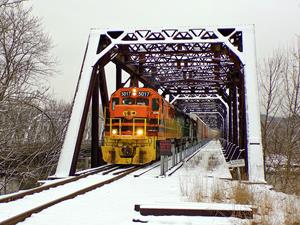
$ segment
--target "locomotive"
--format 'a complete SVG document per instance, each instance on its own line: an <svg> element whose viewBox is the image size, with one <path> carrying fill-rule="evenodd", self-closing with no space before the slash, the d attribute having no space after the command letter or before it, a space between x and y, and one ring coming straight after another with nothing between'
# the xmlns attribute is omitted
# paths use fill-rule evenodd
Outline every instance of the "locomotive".
<svg viewBox="0 0 300 225"><path fill-rule="evenodd" d="M127 88L123 87L112 94L109 104L109 108L105 114L105 119L104 140L101 149L103 158L107 163L120 164L133 164L137 165L144 164L154 161L160 156L159 144L163 141L171 141L175 143L185 144L198 141L207 137L208 133L208 127L196 116L190 116L177 109L163 98L160 94L150 88L131 87Z"/></svg>

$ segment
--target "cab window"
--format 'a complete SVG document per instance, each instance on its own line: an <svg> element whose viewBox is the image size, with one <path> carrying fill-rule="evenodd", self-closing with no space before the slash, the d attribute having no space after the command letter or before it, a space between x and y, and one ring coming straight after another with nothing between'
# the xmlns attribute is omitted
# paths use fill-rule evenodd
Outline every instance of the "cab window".
<svg viewBox="0 0 300 225"><path fill-rule="evenodd" d="M136 104L139 105L149 105L149 100L145 98L137 98L136 100Z"/></svg>
<svg viewBox="0 0 300 225"><path fill-rule="evenodd" d="M115 105L118 105L119 103L119 98L113 98L112 101L112 110L116 109L115 108Z"/></svg>
<svg viewBox="0 0 300 225"><path fill-rule="evenodd" d="M134 99L130 98L124 98L122 102L123 105L130 105L134 104Z"/></svg>
<svg viewBox="0 0 300 225"><path fill-rule="evenodd" d="M152 110L154 111L158 111L159 109L159 99L154 98L153 100L152 98Z"/></svg>

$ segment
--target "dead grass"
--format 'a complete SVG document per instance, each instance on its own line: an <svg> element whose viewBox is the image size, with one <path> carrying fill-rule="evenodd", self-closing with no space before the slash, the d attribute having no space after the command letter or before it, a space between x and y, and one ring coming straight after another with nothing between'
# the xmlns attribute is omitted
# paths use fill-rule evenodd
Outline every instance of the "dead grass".
<svg viewBox="0 0 300 225"><path fill-rule="evenodd" d="M254 196L252 192L248 186L248 185L243 184L239 183L233 187L232 195L232 199L238 204L253 204L254 200Z"/></svg>
<svg viewBox="0 0 300 225"><path fill-rule="evenodd" d="M297 199L296 201L294 196L292 197L288 196L286 200L283 201L281 206L284 209L280 208L276 208L274 204L274 200L268 192L267 192L262 195L259 195L255 196L254 203L258 208L257 212L255 214L255 219L253 223L253 225L257 224L258 225L272 225L276 224L289 225L300 225L300 210L297 204ZM283 218L278 220L275 216L279 213L281 213L281 210L283 210Z"/></svg>
<svg viewBox="0 0 300 225"><path fill-rule="evenodd" d="M180 190L182 195L185 196L187 201L196 202L207 202L224 203L222 202L231 203L253 205L254 220L250 222L253 225L300 225L300 208L297 204L299 201L296 196L287 196L286 198L280 199L276 198L273 192L262 189L257 189L253 186L238 182L229 182L225 183L217 179L212 183L207 179L196 176L188 176L180 180Z"/></svg>
<svg viewBox="0 0 300 225"><path fill-rule="evenodd" d="M180 181L180 189L182 196L186 197L188 201L195 202L203 202L206 198L207 197L206 195L207 191L204 184L203 185L203 181L196 177L192 177L190 178L181 178Z"/></svg>
<svg viewBox="0 0 300 225"><path fill-rule="evenodd" d="M220 165L220 161L219 157L213 156L215 155L210 155L208 159L207 168L208 171L212 171L214 169L219 165Z"/></svg>
<svg viewBox="0 0 300 225"><path fill-rule="evenodd" d="M190 192L189 187L189 183L187 179L188 178L181 178L180 176L179 181L180 187L180 191L183 196L188 196Z"/></svg>
<svg viewBox="0 0 300 225"><path fill-rule="evenodd" d="M205 198L205 195L206 191L202 181L200 179L196 179L196 177L193 181L192 189L189 196L188 197L189 200L195 202L203 202Z"/></svg>
<svg viewBox="0 0 300 225"><path fill-rule="evenodd" d="M256 224L263 225L272 225L271 218L271 213L273 209L272 206L272 202L271 198L268 193L264 193L264 195L260 197L256 197L254 201L256 203L254 203L258 208L256 214L257 215Z"/></svg>
<svg viewBox="0 0 300 225"><path fill-rule="evenodd" d="M290 197L289 196L285 202L284 217L284 225L300 225L300 212L299 207L296 203L295 200Z"/></svg>
<svg viewBox="0 0 300 225"><path fill-rule="evenodd" d="M202 159L202 155L200 154L201 155L197 155L191 159L189 164L191 168L193 168L198 167L201 163Z"/></svg>
<svg viewBox="0 0 300 225"><path fill-rule="evenodd" d="M204 202L205 196L203 190L204 189L198 188L197 188L193 190L193 194L190 199L191 201L196 202Z"/></svg>
<svg viewBox="0 0 300 225"><path fill-rule="evenodd" d="M211 194L211 201L214 202L219 203L224 202L225 194L225 193L220 190L223 189L224 191L224 186L222 189L220 186L221 184L220 183L216 183L214 186L214 187Z"/></svg>

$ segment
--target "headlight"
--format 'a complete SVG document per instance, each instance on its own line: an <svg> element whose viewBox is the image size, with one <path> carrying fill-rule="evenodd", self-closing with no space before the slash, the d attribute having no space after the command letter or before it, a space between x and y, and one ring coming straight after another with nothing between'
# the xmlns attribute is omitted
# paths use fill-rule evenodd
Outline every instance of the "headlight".
<svg viewBox="0 0 300 225"><path fill-rule="evenodd" d="M137 132L136 132L138 136L139 136L143 135L143 131L144 133L143 129L137 129Z"/></svg>
<svg viewBox="0 0 300 225"><path fill-rule="evenodd" d="M115 135L118 133L117 130L118 129L112 129L112 134Z"/></svg>
<svg viewBox="0 0 300 225"><path fill-rule="evenodd" d="M135 87L132 91L132 95L135 96L137 95L137 89Z"/></svg>

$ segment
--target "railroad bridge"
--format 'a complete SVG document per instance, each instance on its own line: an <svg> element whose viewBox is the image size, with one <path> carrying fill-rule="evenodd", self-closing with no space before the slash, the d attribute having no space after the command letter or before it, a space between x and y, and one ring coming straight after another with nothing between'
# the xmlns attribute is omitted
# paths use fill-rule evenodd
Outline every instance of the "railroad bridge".
<svg viewBox="0 0 300 225"><path fill-rule="evenodd" d="M168 29L97 30L92 28L89 36L73 103L73 108L55 176L60 177L74 175L90 103L92 107L92 122L91 155L93 167L102 163L99 148L99 114L109 105L108 83L113 80L116 89L135 83L141 83L145 87L150 87L156 90L170 102L178 107L186 113L195 113L211 127L218 128L223 139L244 150L241 156L246 162L246 169L249 180L253 182L264 182L264 168L260 126L260 118L256 66L254 26L223 27L211 27ZM109 62L115 63L115 74L105 74L105 68ZM99 101L103 107L99 109Z"/></svg>

